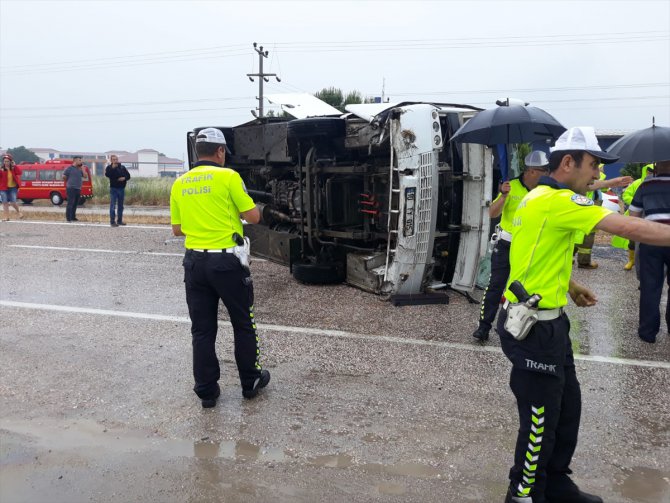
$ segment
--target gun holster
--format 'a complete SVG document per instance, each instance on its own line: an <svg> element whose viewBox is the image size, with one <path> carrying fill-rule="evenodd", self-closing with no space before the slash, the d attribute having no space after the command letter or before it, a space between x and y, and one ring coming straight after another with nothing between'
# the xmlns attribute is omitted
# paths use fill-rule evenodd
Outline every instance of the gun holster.
<svg viewBox="0 0 670 503"><path fill-rule="evenodd" d="M492 234L489 242L487 248L488 253L492 253L496 245L498 240L500 239L500 231L501 229L499 223L495 228L494 233Z"/></svg>
<svg viewBox="0 0 670 503"><path fill-rule="evenodd" d="M243 267L248 270L250 265L250 260L249 262L250 254L250 242L249 238L245 236L243 239L243 244L235 246L233 249L233 253L238 259Z"/></svg>
<svg viewBox="0 0 670 503"><path fill-rule="evenodd" d="M511 334L515 339L520 341L526 338L532 327L538 320L538 309L529 307L524 303L509 303L506 308L507 316L504 325L505 330Z"/></svg>

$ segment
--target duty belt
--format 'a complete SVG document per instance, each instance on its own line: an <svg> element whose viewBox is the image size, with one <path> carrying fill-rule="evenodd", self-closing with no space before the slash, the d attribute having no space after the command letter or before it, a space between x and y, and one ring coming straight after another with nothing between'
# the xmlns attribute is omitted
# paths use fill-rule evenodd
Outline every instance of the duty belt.
<svg viewBox="0 0 670 503"><path fill-rule="evenodd" d="M501 239L505 241L510 242L512 241L512 234L502 229L498 229L500 230L497 232L499 239Z"/></svg>
<svg viewBox="0 0 670 503"><path fill-rule="evenodd" d="M187 249L194 252L203 253L234 253L234 248L229 248L225 249Z"/></svg>
<svg viewBox="0 0 670 503"><path fill-rule="evenodd" d="M564 307L549 309L541 309L537 310L536 316L538 321L547 321L556 319L560 317L564 312ZM509 300L506 300L503 305L503 307L506 311L510 303Z"/></svg>

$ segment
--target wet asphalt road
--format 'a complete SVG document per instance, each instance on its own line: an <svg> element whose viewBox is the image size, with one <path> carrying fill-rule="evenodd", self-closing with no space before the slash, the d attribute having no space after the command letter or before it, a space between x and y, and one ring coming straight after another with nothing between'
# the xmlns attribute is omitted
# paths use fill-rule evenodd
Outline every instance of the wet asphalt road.
<svg viewBox="0 0 670 503"><path fill-rule="evenodd" d="M257 260L252 265L264 365L273 373L269 387L254 401L243 400L234 366L230 332L222 312L222 336L217 344L222 365L222 396L216 409L203 410L191 389L190 338L181 272L181 242L170 238L168 226L110 226L25 222L0 222L0 310L0 502L202 502L275 501L502 502L517 428L515 401L507 386L510 365L500 351L496 334L485 348L470 342L479 308L454 293L448 306L395 307L370 294L346 286L310 287L295 282L283 266ZM575 278L596 288L600 301L594 309L569 308L584 402L579 446L573 461L574 479L587 490L601 494L607 502L670 502L670 341L664 327L655 346L637 340L637 286L633 273L623 272L624 252L599 247L594 254L601 267L594 271L575 270Z"/></svg>

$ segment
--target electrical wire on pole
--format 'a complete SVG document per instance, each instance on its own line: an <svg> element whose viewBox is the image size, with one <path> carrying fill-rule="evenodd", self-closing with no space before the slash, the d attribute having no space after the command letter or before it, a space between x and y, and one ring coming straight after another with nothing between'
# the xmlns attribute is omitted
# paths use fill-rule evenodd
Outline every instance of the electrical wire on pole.
<svg viewBox="0 0 670 503"><path fill-rule="evenodd" d="M278 83L282 80L274 73L263 73L263 59L268 57L269 52L267 50L263 51L263 46L258 47L256 41L253 44L254 49L259 55L259 73L246 74L252 83L254 81L253 77L258 77L259 81L259 95L257 98L258 102L259 100L258 113L252 109L251 114L260 119L264 116L263 99L264 101L263 92L263 86L264 82L269 82L269 77L275 77Z"/></svg>

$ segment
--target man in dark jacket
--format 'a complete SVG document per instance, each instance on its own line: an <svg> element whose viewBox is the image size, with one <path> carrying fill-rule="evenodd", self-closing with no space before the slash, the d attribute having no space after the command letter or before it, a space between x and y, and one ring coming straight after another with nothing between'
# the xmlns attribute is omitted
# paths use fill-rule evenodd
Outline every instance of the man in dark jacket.
<svg viewBox="0 0 670 503"><path fill-rule="evenodd" d="M123 165L119 163L117 155L111 155L110 160L111 164L106 167L104 175L110 179L110 226L117 227L120 225L126 225L123 221L123 214L126 182L131 178L129 172ZM116 219L115 210L118 202L118 220Z"/></svg>

